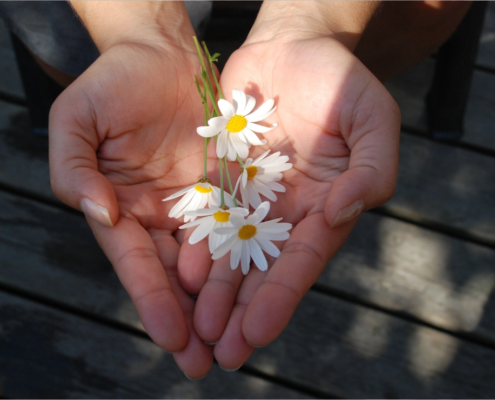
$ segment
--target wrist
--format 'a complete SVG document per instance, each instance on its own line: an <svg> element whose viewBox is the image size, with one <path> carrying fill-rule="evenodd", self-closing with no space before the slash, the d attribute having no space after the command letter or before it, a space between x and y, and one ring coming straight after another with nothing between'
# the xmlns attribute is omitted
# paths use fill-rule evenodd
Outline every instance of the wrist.
<svg viewBox="0 0 495 400"><path fill-rule="evenodd" d="M71 0L70 3L88 30L100 52L103 53L113 46L124 43L137 43L168 48L172 46L183 48L190 48L193 52L195 46L191 46L194 33L188 14L182 1L78 1Z"/></svg>
<svg viewBox="0 0 495 400"><path fill-rule="evenodd" d="M379 1L361 2L345 1L265 1L249 35L246 44L274 39L283 42L324 37L336 39L350 50L354 50L370 19L380 3Z"/></svg>

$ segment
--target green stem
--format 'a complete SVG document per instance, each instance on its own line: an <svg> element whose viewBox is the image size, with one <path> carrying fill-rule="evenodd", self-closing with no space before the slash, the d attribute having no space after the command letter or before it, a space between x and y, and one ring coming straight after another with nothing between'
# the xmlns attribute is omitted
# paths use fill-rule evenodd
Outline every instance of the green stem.
<svg viewBox="0 0 495 400"><path fill-rule="evenodd" d="M237 160L240 164L242 168L244 168L244 164L238 155L237 156Z"/></svg>
<svg viewBox="0 0 495 400"><path fill-rule="evenodd" d="M207 152L208 138L205 138L204 143L204 170L203 177L206 178L207 176Z"/></svg>
<svg viewBox="0 0 495 400"><path fill-rule="evenodd" d="M219 98L224 99L223 91L222 90L217 79L214 68L213 67L213 63L210 52L209 51L207 47L205 42L204 41L202 42L203 48L207 56L209 62L210 68L212 72L215 82L219 94Z"/></svg>
<svg viewBox="0 0 495 400"><path fill-rule="evenodd" d="M205 71L202 71L201 76L201 80L202 78L203 85L207 92L214 107L214 112L216 112L216 115L213 116L219 116L220 114L219 110L217 107L217 105L214 94L209 90L208 91L207 83L206 83L204 75L208 76L207 75L206 73L202 73Z"/></svg>
<svg viewBox="0 0 495 400"><path fill-rule="evenodd" d="M218 161L219 161L220 180L221 198L221 202L220 206L224 206L225 205L224 200L224 194L223 175L223 171L221 159L219 157Z"/></svg>
<svg viewBox="0 0 495 400"><path fill-rule="evenodd" d="M206 68L201 50L199 43L196 37L193 37L194 42L198 53L203 70L205 73L208 85L208 93L211 100L218 114L220 115L216 105L215 97L213 93L213 87L208 73Z"/></svg>
<svg viewBox="0 0 495 400"><path fill-rule="evenodd" d="M224 168L226 172L227 179L230 190L235 207L238 207L238 204L236 199L234 196L234 192L230 177L229 171L227 166L226 157L224 157L223 160L224 164Z"/></svg>

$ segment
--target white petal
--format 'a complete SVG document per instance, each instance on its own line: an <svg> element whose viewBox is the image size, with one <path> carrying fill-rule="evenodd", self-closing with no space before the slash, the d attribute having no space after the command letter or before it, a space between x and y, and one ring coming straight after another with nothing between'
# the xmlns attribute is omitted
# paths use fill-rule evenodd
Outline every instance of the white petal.
<svg viewBox="0 0 495 400"><path fill-rule="evenodd" d="M249 211L242 207L233 207L235 208L230 208L228 211L231 213L236 213L242 215L244 217L248 215L249 213Z"/></svg>
<svg viewBox="0 0 495 400"><path fill-rule="evenodd" d="M236 133L236 136L241 142L246 144L249 145L249 142L245 136L243 132L243 131Z"/></svg>
<svg viewBox="0 0 495 400"><path fill-rule="evenodd" d="M250 122L256 122L261 120L264 119L266 114L271 115L276 109L277 108L272 106L274 106L274 101L273 99L269 99L264 103L255 111L251 114L246 116L246 119Z"/></svg>
<svg viewBox="0 0 495 400"><path fill-rule="evenodd" d="M268 213L270 209L270 203L266 201L259 206L253 214L248 217L246 223L249 224L256 225L262 221L266 216Z"/></svg>
<svg viewBox="0 0 495 400"><path fill-rule="evenodd" d="M233 105L227 101L221 98L218 102L218 106L223 116L228 119L232 118L235 114L235 110ZM226 123L224 127L225 127L227 123Z"/></svg>
<svg viewBox="0 0 495 400"><path fill-rule="evenodd" d="M290 236L291 235L287 232L279 232L275 233L271 232L257 232L256 235L257 238L262 239L273 241L282 241L287 240Z"/></svg>
<svg viewBox="0 0 495 400"><path fill-rule="evenodd" d="M185 229L196 226L200 224L201 224L204 219L202 218L203 219L198 219L192 222L188 223L185 224L180 226L179 229Z"/></svg>
<svg viewBox="0 0 495 400"><path fill-rule="evenodd" d="M239 187L239 185L242 179L242 174L241 174L238 179L235 186L233 194L233 197L235 197L237 193L237 191Z"/></svg>
<svg viewBox="0 0 495 400"><path fill-rule="evenodd" d="M231 134L230 136L231 142L236 152L242 160L248 157L249 153L249 147L238 138L236 134Z"/></svg>
<svg viewBox="0 0 495 400"><path fill-rule="evenodd" d="M271 126L272 127L267 127L257 124L250 122L247 124L247 128L255 132L264 134L274 129L277 125L276 123Z"/></svg>
<svg viewBox="0 0 495 400"><path fill-rule="evenodd" d="M277 257L280 255L280 251L271 241L262 239L255 236L254 240L255 239L262 249L262 250L273 257Z"/></svg>
<svg viewBox="0 0 495 400"><path fill-rule="evenodd" d="M246 240L241 240L242 245L241 264L242 271L245 276L249 272L250 266L250 262L251 256L250 251L250 247Z"/></svg>
<svg viewBox="0 0 495 400"><path fill-rule="evenodd" d="M215 228L214 231L216 234L221 235L231 235L237 233L238 233L239 229L234 227L222 227L218 228Z"/></svg>
<svg viewBox="0 0 495 400"><path fill-rule="evenodd" d="M259 207L261 205L262 201L259 195L259 194L253 186L253 185L248 184L246 185L246 189L248 196L249 200L249 204L255 208L255 209Z"/></svg>
<svg viewBox="0 0 495 400"><path fill-rule="evenodd" d="M230 208L235 207L235 205L234 203L231 195L225 191L224 194L224 200L226 205Z"/></svg>
<svg viewBox="0 0 495 400"><path fill-rule="evenodd" d="M189 243L191 244L195 244L199 242L205 238L212 231L216 221L213 217L208 217L203 219L203 223L198 226L191 235L189 239Z"/></svg>
<svg viewBox="0 0 495 400"><path fill-rule="evenodd" d="M257 232L264 233L269 233L267 234L274 233L285 232L291 229L292 228L292 224L288 223L277 223L275 224L269 224L261 226L259 224L257 227Z"/></svg>
<svg viewBox="0 0 495 400"><path fill-rule="evenodd" d="M237 228L235 229L240 229L244 224L245 220L244 219L241 215L236 213L232 213L229 219L229 220L233 227Z"/></svg>
<svg viewBox="0 0 495 400"><path fill-rule="evenodd" d="M219 127L203 126L204 127L199 127L197 128L197 132L200 136L205 137L212 137L218 134L224 127L223 128Z"/></svg>
<svg viewBox="0 0 495 400"><path fill-rule="evenodd" d="M213 253L212 258L213 260L217 260L222 257L229 252L234 244L239 241L239 238L235 235L233 236L232 236L219 246Z"/></svg>
<svg viewBox="0 0 495 400"><path fill-rule="evenodd" d="M254 160L252 164L256 166L261 165L262 165L261 161L269 154L270 150L268 150L262 154L257 158ZM270 158L274 155L272 154L269 158ZM279 151L278 153L280 154ZM277 154L276 152L275 154Z"/></svg>
<svg viewBox="0 0 495 400"><path fill-rule="evenodd" d="M248 176L246 168L248 167L245 167L243 171L241 176L240 177L242 182L242 186L245 188L247 184Z"/></svg>
<svg viewBox="0 0 495 400"><path fill-rule="evenodd" d="M267 165L280 159L280 152L278 152L271 154L271 155L258 164L258 165L263 166L267 166ZM286 156L288 160L288 158L286 155L285 158Z"/></svg>
<svg viewBox="0 0 495 400"><path fill-rule="evenodd" d="M277 197L265 184L254 179L253 180L253 185L256 190L261 194L270 200L274 202L278 201L277 200Z"/></svg>
<svg viewBox="0 0 495 400"><path fill-rule="evenodd" d="M218 207L211 207L207 209L205 208L192 211L188 211L184 212L184 215L193 216L207 216L211 215L217 211L220 210Z"/></svg>
<svg viewBox="0 0 495 400"><path fill-rule="evenodd" d="M172 218L179 218L184 210L184 209L190 202L197 192L197 191L193 189L186 193L186 194L170 211L168 216Z"/></svg>
<svg viewBox="0 0 495 400"><path fill-rule="evenodd" d="M208 240L210 254L213 254L216 249L218 248L219 244L223 243L225 241L220 242L219 239L220 237L221 239L221 235L217 235L213 230L209 235Z"/></svg>
<svg viewBox="0 0 495 400"><path fill-rule="evenodd" d="M262 251L262 250L256 240L252 239L249 239L248 241L252 258L255 264L258 268L258 269L262 271L266 271L268 267L268 264L266 259Z"/></svg>
<svg viewBox="0 0 495 400"><path fill-rule="evenodd" d="M247 189L241 185L240 188L241 195L244 206L248 211L249 208L249 199L247 191Z"/></svg>
<svg viewBox="0 0 495 400"><path fill-rule="evenodd" d="M191 200L184 209L184 211L194 210L201 209L206 205L207 195L202 194L198 192L197 193ZM195 217L186 216L186 218L194 218L195 220Z"/></svg>
<svg viewBox="0 0 495 400"><path fill-rule="evenodd" d="M257 225L257 227L267 226L275 224L282 220L284 218L279 218L272 220L263 222Z"/></svg>
<svg viewBox="0 0 495 400"><path fill-rule="evenodd" d="M226 156L229 161L235 161L237 156L237 154L232 141L233 141L232 137L233 135L229 133L227 139L227 151Z"/></svg>
<svg viewBox="0 0 495 400"><path fill-rule="evenodd" d="M271 190L279 192L286 192L286 188L280 184L272 181L273 182L268 182L267 185Z"/></svg>
<svg viewBox="0 0 495 400"><path fill-rule="evenodd" d="M255 179L265 183L266 184L273 181L278 181L282 179L284 174L280 173L266 173L266 171L263 171L262 175L258 173ZM260 169L262 168L261 166Z"/></svg>
<svg viewBox="0 0 495 400"><path fill-rule="evenodd" d="M241 90L237 89L233 89L232 92L233 99L235 100L237 105L237 109L235 110L235 114L244 115L243 112L246 106L246 101L247 101L245 93Z"/></svg>
<svg viewBox="0 0 495 400"><path fill-rule="evenodd" d="M241 258L242 252L242 243L241 241L237 241L233 246L231 250L231 254L230 263L231 269L234 270L238 267Z"/></svg>
<svg viewBox="0 0 495 400"><path fill-rule="evenodd" d="M255 98L249 95L246 95L246 99L247 99L245 108L244 109L241 115L245 116L251 112L254 108L256 104L256 102Z"/></svg>
<svg viewBox="0 0 495 400"><path fill-rule="evenodd" d="M256 134L254 133L249 129L245 128L242 132L248 141L253 145L263 145L267 143L267 141L265 140L260 140Z"/></svg>
<svg viewBox="0 0 495 400"><path fill-rule="evenodd" d="M208 205L210 208L215 210L215 212L219 210L221 192L219 187L213 186L212 187L213 191L208 194Z"/></svg>
<svg viewBox="0 0 495 400"><path fill-rule="evenodd" d="M224 129L229 121L230 118L224 117L226 116L217 116L219 117L214 117L208 120L208 125L212 127L217 127L223 129Z"/></svg>
<svg viewBox="0 0 495 400"><path fill-rule="evenodd" d="M195 187L195 183L194 185L189 186L181 190L166 198L161 201L166 201L179 197L183 195L191 189Z"/></svg>
<svg viewBox="0 0 495 400"><path fill-rule="evenodd" d="M218 140L216 150L217 155L219 158L223 158L227 153L228 149L228 137L229 133L225 128L220 134Z"/></svg>

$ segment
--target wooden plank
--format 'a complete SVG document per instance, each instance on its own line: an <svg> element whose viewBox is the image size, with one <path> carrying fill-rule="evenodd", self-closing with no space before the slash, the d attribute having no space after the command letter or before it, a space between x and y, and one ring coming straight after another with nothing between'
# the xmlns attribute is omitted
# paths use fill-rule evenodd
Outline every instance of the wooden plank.
<svg viewBox="0 0 495 400"><path fill-rule="evenodd" d="M401 142L399 172L397 189L395 195L384 207L409 219L432 222L466 232L482 240L495 244L495 158L438 143L426 141L422 138L409 135L402 135Z"/></svg>
<svg viewBox="0 0 495 400"><path fill-rule="evenodd" d="M459 383L484 381L481 369L463 369L461 365L470 365L480 360L479 368L487 368L495 354L493 350L462 341L444 333L395 318L388 315L313 292L306 296L284 334L273 344L257 351L247 365L279 378L310 386L320 391L344 397L486 397L495 382L464 386ZM319 281L320 285L386 308L400 311L444 328L468 333L473 337L494 342L493 286L495 281L495 251L430 232L415 226L375 215L365 214L341 252L329 265ZM0 282L142 330L132 305L94 241L83 219L61 210L0 192L0 265ZM489 368L483 374L495 373Z"/></svg>
<svg viewBox="0 0 495 400"><path fill-rule="evenodd" d="M495 114L492 107L495 103L495 75L480 71L475 70L465 116L465 127L464 134L460 141L464 143L471 144L495 151L495 137L494 133L495 121ZM433 75L435 63L434 59L429 59L388 82L386 86L401 108L403 127L426 133L428 129L425 114L425 99L429 89Z"/></svg>
<svg viewBox="0 0 495 400"><path fill-rule="evenodd" d="M12 398L243 398L308 398L305 394L241 372L225 373L215 366L207 377L198 381L189 381L175 365L172 357L150 341L65 313L16 297L0 292L0 383L0 395Z"/></svg>
<svg viewBox="0 0 495 400"><path fill-rule="evenodd" d="M315 386L328 387L337 397L358 398L481 398L494 395L495 350L459 340L444 333L395 318L379 312L319 294L310 292L303 300L288 328L276 342L254 353L249 364L269 374L282 375L287 379Z"/></svg>

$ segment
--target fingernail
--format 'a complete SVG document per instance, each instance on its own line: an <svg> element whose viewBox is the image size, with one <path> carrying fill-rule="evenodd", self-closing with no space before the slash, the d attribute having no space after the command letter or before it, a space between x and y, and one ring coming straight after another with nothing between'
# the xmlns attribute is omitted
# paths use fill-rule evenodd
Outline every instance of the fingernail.
<svg viewBox="0 0 495 400"><path fill-rule="evenodd" d="M254 348L262 348L266 346L267 345L259 346L253 345L249 343L248 344L248 345Z"/></svg>
<svg viewBox="0 0 495 400"><path fill-rule="evenodd" d="M113 227L113 224L110 218L108 210L104 207L86 198L82 198L80 205L81 209L85 215L91 218L104 226Z"/></svg>
<svg viewBox="0 0 495 400"><path fill-rule="evenodd" d="M195 381L203 379L206 375L206 373L204 376L197 378L193 378L189 377L184 371L184 374L188 380Z"/></svg>
<svg viewBox="0 0 495 400"><path fill-rule="evenodd" d="M350 221L355 218L361 214L364 208L364 200L358 200L350 205L340 210L338 214L331 227L336 227L346 223Z"/></svg>
<svg viewBox="0 0 495 400"><path fill-rule="evenodd" d="M242 367L244 365L242 364L236 368L230 369L227 368L222 366L221 364L218 364L221 369L227 372L232 372L236 371Z"/></svg>

